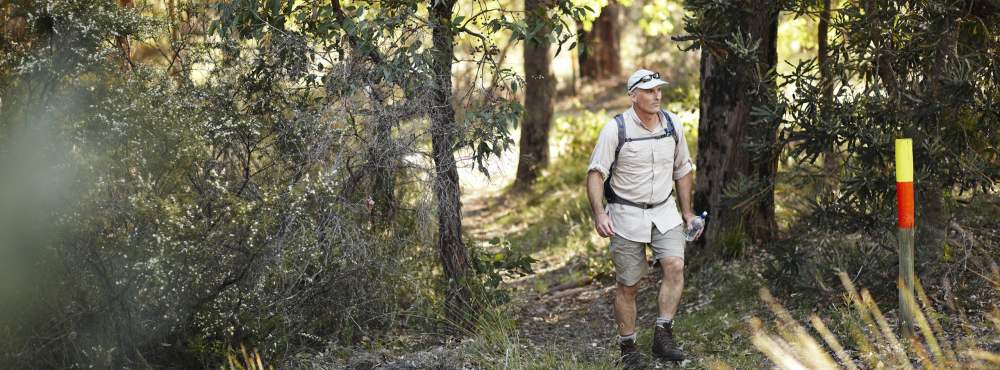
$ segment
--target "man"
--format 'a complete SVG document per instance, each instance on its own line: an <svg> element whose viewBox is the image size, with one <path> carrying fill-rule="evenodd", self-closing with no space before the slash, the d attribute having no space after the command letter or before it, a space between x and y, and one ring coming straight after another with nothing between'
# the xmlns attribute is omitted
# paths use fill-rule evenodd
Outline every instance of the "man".
<svg viewBox="0 0 1000 370"><path fill-rule="evenodd" d="M692 209L693 167L682 129L674 116L667 117L660 109L661 97L660 86L666 84L657 73L640 69L629 77L626 87L633 106L620 115L624 135L619 134L618 117L609 121L601 131L588 167L587 190L594 217L595 228L601 236L611 238L610 251L615 266L616 286L614 309L623 361L627 368L637 368L642 361L635 344L636 295L639 281L646 268L645 247L649 246L662 269L662 279L658 297L659 315L655 322L652 352L657 357L672 361L681 361L685 357L674 342L672 327L683 287L684 249L685 245L684 230L695 217ZM610 176L611 195L606 210L601 202L605 197L604 181ZM620 136L625 138L619 149ZM676 201L671 192L676 189ZM678 213L677 199L682 213Z"/></svg>

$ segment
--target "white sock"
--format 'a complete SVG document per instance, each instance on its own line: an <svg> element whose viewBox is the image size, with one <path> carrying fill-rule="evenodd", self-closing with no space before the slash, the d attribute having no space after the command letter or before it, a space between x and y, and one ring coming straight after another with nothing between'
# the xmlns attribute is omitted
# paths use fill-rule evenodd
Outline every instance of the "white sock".
<svg viewBox="0 0 1000 370"><path fill-rule="evenodd" d="M636 339L636 334L634 331L632 334L625 336L619 335L620 342L631 341L635 341Z"/></svg>
<svg viewBox="0 0 1000 370"><path fill-rule="evenodd" d="M672 324L672 318L664 317L658 317L656 321L656 326L668 326Z"/></svg>

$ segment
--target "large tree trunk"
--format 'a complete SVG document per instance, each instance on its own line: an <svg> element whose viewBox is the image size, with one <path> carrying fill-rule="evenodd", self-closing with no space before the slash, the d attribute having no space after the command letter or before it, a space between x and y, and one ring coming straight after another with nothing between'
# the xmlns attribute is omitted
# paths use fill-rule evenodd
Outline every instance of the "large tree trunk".
<svg viewBox="0 0 1000 370"><path fill-rule="evenodd" d="M622 67L620 59L620 45L621 25L619 19L623 8L614 0L609 0L608 4L602 8L599 16L594 22L591 31L581 33L580 62L580 75L585 78L600 79L619 77L622 71Z"/></svg>
<svg viewBox="0 0 1000 370"><path fill-rule="evenodd" d="M526 84L524 101L525 111L522 122L520 138L520 153L514 189L526 189L535 181L541 171L548 163L548 141L553 113L556 82L551 72L551 57L549 53L550 41L547 36L549 29L543 26L535 36L537 41L529 39L524 45L524 60ZM525 7L528 11L529 24L545 21L548 8L547 0L525 0Z"/></svg>
<svg viewBox="0 0 1000 370"><path fill-rule="evenodd" d="M709 258L725 255L730 258L742 252L740 241L744 236L756 241L773 239L776 228L773 185L777 169L776 126L773 121L751 125L751 107L766 104L774 89L773 81L764 83L757 81L755 70L768 71L774 67L777 59L776 46L778 11L769 1L754 6L753 15L738 21L740 32L746 32L760 42L755 61L737 61L731 52L727 56L707 48L702 48L700 114L695 203L695 209L707 209L713 218L704 238L707 248L700 254ZM753 183L750 193L731 198L724 196L724 189L739 182ZM751 153L746 146L749 142L768 143L763 152Z"/></svg>
<svg viewBox="0 0 1000 370"><path fill-rule="evenodd" d="M433 106L431 110L431 123L432 153L435 165L435 175L433 189L437 201L438 225L438 247L445 275L448 280L445 303L448 317L454 323L466 324L463 313L469 305L471 292L468 286L471 269L469 258L461 234L461 206L459 196L459 182L456 164L452 150L453 146L453 137L457 128L454 109L451 102L452 92L451 67L454 56L454 35L451 26L452 12L456 0L432 0L428 3L432 29L432 40L435 52L433 56L432 67L435 74L432 88Z"/></svg>

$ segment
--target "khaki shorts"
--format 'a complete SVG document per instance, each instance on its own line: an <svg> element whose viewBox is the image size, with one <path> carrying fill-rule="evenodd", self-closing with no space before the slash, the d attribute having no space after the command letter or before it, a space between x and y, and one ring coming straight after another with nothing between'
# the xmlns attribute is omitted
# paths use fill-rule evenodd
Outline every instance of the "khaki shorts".
<svg viewBox="0 0 1000 370"><path fill-rule="evenodd" d="M644 246L649 245L656 261L666 257L677 257L684 258L684 250L686 243L683 232L683 223L661 234L654 225L650 243L635 242L616 235L611 236L610 250L616 271L616 280L624 285L629 286L635 285L640 280L644 273L647 265Z"/></svg>

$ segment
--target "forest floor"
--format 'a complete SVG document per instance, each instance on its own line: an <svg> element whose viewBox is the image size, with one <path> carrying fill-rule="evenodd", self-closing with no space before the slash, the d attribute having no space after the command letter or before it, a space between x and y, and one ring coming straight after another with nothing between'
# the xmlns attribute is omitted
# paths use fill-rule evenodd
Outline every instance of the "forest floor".
<svg viewBox="0 0 1000 370"><path fill-rule="evenodd" d="M569 247L557 237L531 234L549 234L534 227L508 228L513 211L538 201L529 198L505 199L503 195L486 195L466 200L466 221L478 241L507 237L511 244L537 250L531 255L538 261L533 264L534 273L506 281L506 286L514 292L510 305L516 325L518 344L534 353L521 360L529 368L614 368L619 351L613 314L614 280L609 273L610 258L605 251L607 240L595 236L582 248ZM740 369L756 369L769 367L763 355L756 351L750 342L749 318L766 314L758 296L759 288L765 286L763 277L753 270L754 261L746 260L727 265L707 266L687 275L684 294L675 322L675 334L688 359L679 363L662 362L654 359L649 351L657 308L658 271L650 267L640 283L637 306L638 341L648 368L677 368L690 369L725 368L724 364ZM562 217L578 233L592 232L591 225L584 220ZM553 246L532 245L533 240L554 240Z"/></svg>

